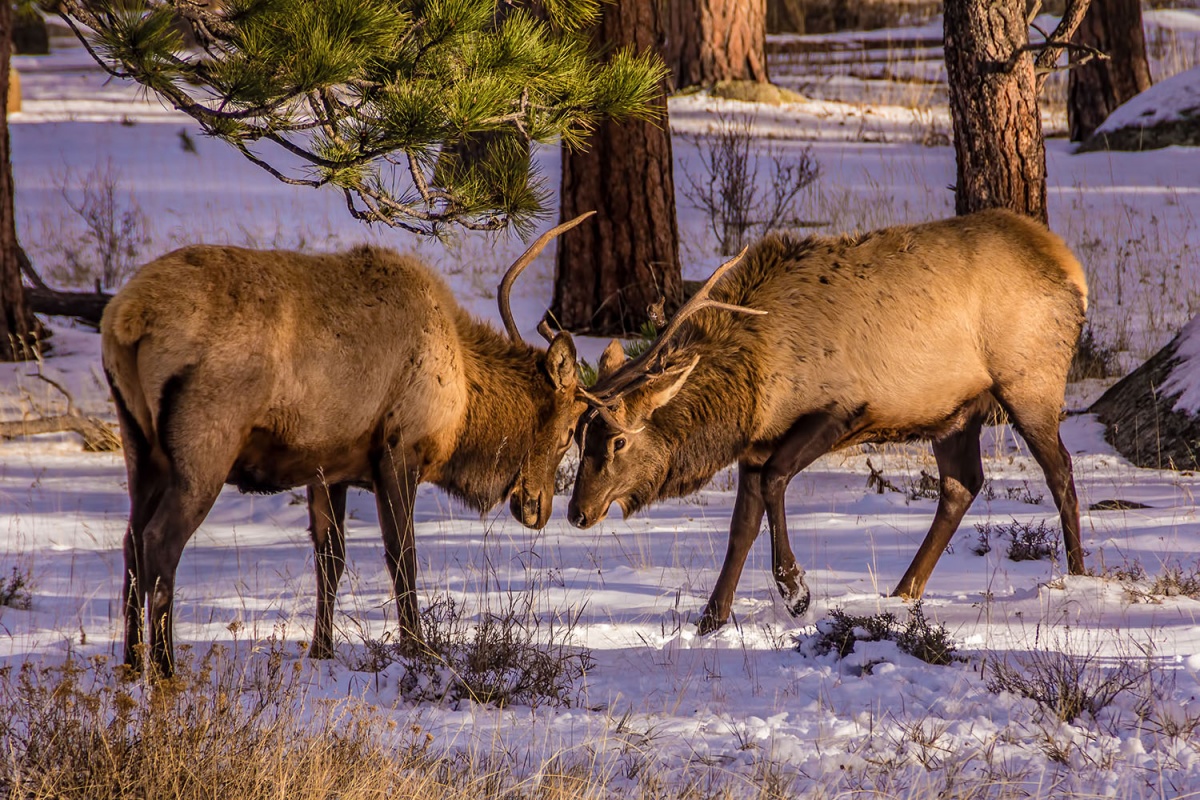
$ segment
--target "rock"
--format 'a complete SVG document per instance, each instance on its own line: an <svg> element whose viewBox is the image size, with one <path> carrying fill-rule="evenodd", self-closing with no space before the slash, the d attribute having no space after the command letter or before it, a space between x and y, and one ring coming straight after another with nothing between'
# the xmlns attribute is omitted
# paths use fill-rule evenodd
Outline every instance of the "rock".
<svg viewBox="0 0 1200 800"><path fill-rule="evenodd" d="M1102 150L1141 151L1161 148L1173 145L1188 146L1200 146L1200 66L1174 76L1144 91L1113 111L1101 126L1079 147L1078 152Z"/></svg>
<svg viewBox="0 0 1200 800"><path fill-rule="evenodd" d="M767 104L776 106L793 102L802 102L805 98L798 93L772 84L764 82L736 80L718 82L712 91L713 96L726 99Z"/></svg>
<svg viewBox="0 0 1200 800"><path fill-rule="evenodd" d="M1121 455L1138 466L1157 469L1194 470L1200 467L1200 315L1188 323L1172 341L1143 364L1106 391L1089 409L1105 427L1105 437Z"/></svg>

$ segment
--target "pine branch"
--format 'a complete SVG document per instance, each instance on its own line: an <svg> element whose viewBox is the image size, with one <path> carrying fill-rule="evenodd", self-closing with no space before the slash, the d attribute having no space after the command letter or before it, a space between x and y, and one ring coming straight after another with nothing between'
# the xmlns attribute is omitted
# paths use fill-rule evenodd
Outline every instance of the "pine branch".
<svg viewBox="0 0 1200 800"><path fill-rule="evenodd" d="M220 12L197 0L149 0L144 7L110 7L84 0L60 0L58 11L107 74L141 83L199 124L204 133L228 141L252 163L288 185L318 187L333 184L344 190L352 216L434 236L450 223L474 230L495 230L511 224L522 226L544 211L544 193L529 172L528 150L533 142L580 143L601 116L648 116L664 67L656 57L619 53L602 66L582 32L598 17L598 0L546 0L550 23L518 8L497 15L494 0L465 0L436 4L407 0L281 0L230 5ZM478 163L453 170L449 182L430 177L436 154L449 144L479 133L511 132L486 145ZM251 144L269 141L317 175L301 175ZM185 51L169 15L189 25L202 49ZM76 22L95 30L95 44Z"/></svg>

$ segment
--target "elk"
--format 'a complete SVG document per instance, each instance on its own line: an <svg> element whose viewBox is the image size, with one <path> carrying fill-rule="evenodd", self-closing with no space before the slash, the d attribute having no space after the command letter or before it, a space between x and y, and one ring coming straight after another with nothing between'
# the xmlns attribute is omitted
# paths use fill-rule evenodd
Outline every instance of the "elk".
<svg viewBox="0 0 1200 800"><path fill-rule="evenodd" d="M1066 378L1086 312L1087 288L1082 268L1062 240L1034 220L999 209L946 220L838 238L769 235L723 266L678 313L650 350L628 362L615 341L604 354L576 435L582 453L567 518L580 529L597 524L615 502L627 516L658 499L687 495L707 483L719 468L738 462L738 485L725 561L697 627L706 634L728 621L738 580L765 513L771 538L773 577L793 616L806 612L810 595L788 539L784 492L794 476L824 453L858 444L930 439L938 468L940 496L931 528L894 594L919 599L932 570L984 481L979 443L981 428L999 409L1007 415L1043 471L1060 514L1070 573L1084 569L1071 460L1058 435Z"/></svg>
<svg viewBox="0 0 1200 800"><path fill-rule="evenodd" d="M210 510L225 482L244 492L271 493L305 485L316 565L317 603L311 657L331 658L333 604L345 562L344 519L348 486L373 489L402 633L411 644L421 638L417 600L413 506L418 482L431 482L483 513L508 497L514 516L525 526L543 528L551 511L555 473L584 405L577 395L576 349L570 335L538 325L549 346L540 350L522 341L508 299L515 278L554 237L590 216L586 214L544 233L508 268L497 295L507 337L467 314L437 274L415 258L367 246L328 256L202 245L181 248L143 267L108 305L101 323L102 359L119 417L132 508L124 543L125 662L139 668L144 616L149 628L149 657L165 675L173 668L172 611L176 569L184 546Z"/></svg>

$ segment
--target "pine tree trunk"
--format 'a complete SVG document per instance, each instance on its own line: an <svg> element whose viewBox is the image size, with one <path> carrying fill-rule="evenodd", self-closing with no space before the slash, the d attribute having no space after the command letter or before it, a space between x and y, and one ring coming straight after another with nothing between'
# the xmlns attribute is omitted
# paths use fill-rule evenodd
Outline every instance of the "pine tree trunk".
<svg viewBox="0 0 1200 800"><path fill-rule="evenodd" d="M561 202L561 219L565 221L592 209L598 213L558 239L553 315L560 326L578 332L613 335L637 332L647 318L647 307L665 297L668 312L678 306L682 290L670 139L664 90L657 103L663 117L656 121L600 122L583 152L563 151ZM603 7L602 19L595 32L596 40L617 47L632 42L639 52L658 46L663 28L656 3L642 0L619 0Z"/></svg>
<svg viewBox="0 0 1200 800"><path fill-rule="evenodd" d="M767 31L774 33L793 33L802 34L806 33L805 10L804 0L767 0Z"/></svg>
<svg viewBox="0 0 1200 800"><path fill-rule="evenodd" d="M666 39L663 48L663 57L672 75L673 85L676 90L694 86L711 86L723 80L764 81L768 80L765 50L767 0L668 0L664 5Z"/></svg>
<svg viewBox="0 0 1200 800"><path fill-rule="evenodd" d="M1091 46L1109 55L1109 61L1093 60L1069 72L1067 105L1070 140L1078 142L1087 139L1112 111L1152 85L1152 81L1147 60L1140 0L1093 0L1073 40L1077 43ZM1071 53L1072 64L1079 59L1080 53Z"/></svg>
<svg viewBox="0 0 1200 800"><path fill-rule="evenodd" d="M1027 52L1014 59L1013 54L1028 41L1024 0L997 0L987 3L970 0L946 0L944 14L944 44L957 165L956 208L958 215L1000 206L1046 221L1046 161L1032 55Z"/></svg>
<svg viewBox="0 0 1200 800"><path fill-rule="evenodd" d="M14 196L7 111L0 127L0 320L3 324L0 334L0 361L20 360L31 357L37 340L38 324L25 299L18 257L18 246L15 227ZM7 109L13 23L12 4L6 0L0 0L0 107Z"/></svg>

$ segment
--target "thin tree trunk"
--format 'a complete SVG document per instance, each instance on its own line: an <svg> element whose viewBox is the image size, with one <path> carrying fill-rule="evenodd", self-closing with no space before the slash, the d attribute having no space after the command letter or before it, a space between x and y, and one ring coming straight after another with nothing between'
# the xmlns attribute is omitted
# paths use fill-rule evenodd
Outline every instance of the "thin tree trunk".
<svg viewBox="0 0 1200 800"><path fill-rule="evenodd" d="M956 210L959 215L994 207L1005 207L1046 222L1046 161L1032 54L1013 55L1028 42L1024 0L996 0L987 4L971 0L946 0L944 14L944 44L957 165Z"/></svg>
<svg viewBox="0 0 1200 800"><path fill-rule="evenodd" d="M1093 0L1074 38L1075 43L1090 46L1110 56L1109 61L1094 59L1071 70L1069 74L1067 107L1070 139L1077 142L1087 139L1117 107L1151 86L1152 82L1147 59L1140 0ZM1077 63L1080 53L1072 53L1071 62Z"/></svg>
<svg viewBox="0 0 1200 800"><path fill-rule="evenodd" d="M723 80L768 81L765 47L767 0L667 0L664 5L666 39L662 51L676 90L694 86L711 86Z"/></svg>
<svg viewBox="0 0 1200 800"><path fill-rule="evenodd" d="M767 30L772 33L793 33L802 34L806 33L806 26L804 0L767 0Z"/></svg>
<svg viewBox="0 0 1200 800"><path fill-rule="evenodd" d="M558 239L555 291L552 312L559 326L579 332L609 335L633 333L648 319L647 307L664 298L668 312L678 306L682 290L670 140L664 92L657 102L663 117L656 121L600 122L583 152L563 151L561 217L564 221L593 209L597 214ZM595 34L597 40L618 47L631 42L639 52L659 46L662 29L657 3L640 0L622 0L605 6Z"/></svg>
<svg viewBox="0 0 1200 800"><path fill-rule="evenodd" d="M39 337L39 324L26 302L22 283L15 226L14 195L7 110L0 128L0 324L0 361L20 360L31 357ZM8 101L13 22L12 4L6 0L0 0L0 107L7 109Z"/></svg>

